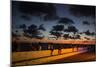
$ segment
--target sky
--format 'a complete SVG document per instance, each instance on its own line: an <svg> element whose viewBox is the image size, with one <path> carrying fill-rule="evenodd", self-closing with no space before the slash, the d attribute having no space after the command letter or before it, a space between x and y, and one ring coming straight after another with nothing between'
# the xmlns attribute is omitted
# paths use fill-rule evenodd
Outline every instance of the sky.
<svg viewBox="0 0 100 67"><path fill-rule="evenodd" d="M43 25L43 26L46 30L47 31L42 31L42 34L46 37L47 37L51 36L49 32L50 32L53 26L58 25L59 20L62 18L68 18L70 19L75 23L71 25L75 26L78 30L80 32L86 32L88 29L90 32L94 32L96 31L95 28L96 21L95 12L95 8L96 10L95 6L78 5L63 4L47 3L30 2L29 2L13 1L12 4L12 31L16 33L17 34L18 34L22 35L23 31L23 30L19 28L21 26L19 25L25 24L27 27L33 24L37 25L39 27L42 23ZM83 34L80 36L84 37L88 37L87 35ZM89 36L90 38L94 38L95 40L95 35L93 36ZM68 24L63 26L66 28L68 28ZM18 32L17 33L14 31L18 30Z"/></svg>

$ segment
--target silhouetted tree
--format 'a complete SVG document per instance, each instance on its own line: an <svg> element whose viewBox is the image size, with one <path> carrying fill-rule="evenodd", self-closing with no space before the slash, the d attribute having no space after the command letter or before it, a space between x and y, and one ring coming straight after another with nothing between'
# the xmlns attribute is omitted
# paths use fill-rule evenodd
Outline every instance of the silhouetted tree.
<svg viewBox="0 0 100 67"><path fill-rule="evenodd" d="M63 35L64 39L68 39L69 38L69 34L65 34Z"/></svg>
<svg viewBox="0 0 100 67"><path fill-rule="evenodd" d="M27 26L24 24L23 24L19 26L19 28L26 29Z"/></svg>
<svg viewBox="0 0 100 67"><path fill-rule="evenodd" d="M76 39L76 38L75 34L79 31L78 30L75 26L68 26L68 28L63 31L68 32L72 32L73 34L73 36L69 36L70 39ZM73 49L72 47L73 52L74 50L74 48L72 44ZM77 37L78 38L80 38L79 34ZM78 50L78 46L76 46L77 48L77 52Z"/></svg>
<svg viewBox="0 0 100 67"><path fill-rule="evenodd" d="M89 40L91 39L87 37L83 37L87 40Z"/></svg>
<svg viewBox="0 0 100 67"><path fill-rule="evenodd" d="M85 33L84 31L85 35L91 36L94 36L95 34L95 32L90 32L88 29Z"/></svg>
<svg viewBox="0 0 100 67"><path fill-rule="evenodd" d="M17 37L18 35L16 33L12 32L12 37Z"/></svg>
<svg viewBox="0 0 100 67"><path fill-rule="evenodd" d="M34 24L32 24L29 26L27 28L25 24L23 24L19 26L21 27L19 28L22 28L24 33L22 34L25 36L30 38L34 38L41 39L45 37L43 35L42 37L42 33L38 30L43 30L44 32L45 28L44 29L43 25L40 25L39 27Z"/></svg>
<svg viewBox="0 0 100 67"><path fill-rule="evenodd" d="M56 37L57 40L60 36L61 38L62 32L64 29L64 25L56 25L54 27L53 25L53 29L50 31L51 35L57 36Z"/></svg>
<svg viewBox="0 0 100 67"><path fill-rule="evenodd" d="M77 34L75 33L79 31L78 30L75 26L68 26L68 28L63 31L68 32L73 32L73 34Z"/></svg>
<svg viewBox="0 0 100 67"><path fill-rule="evenodd" d="M63 31L64 29L64 25L57 25L53 26L53 29L51 30L56 31Z"/></svg>
<svg viewBox="0 0 100 67"><path fill-rule="evenodd" d="M75 37L75 39L80 39L81 37L78 33Z"/></svg>

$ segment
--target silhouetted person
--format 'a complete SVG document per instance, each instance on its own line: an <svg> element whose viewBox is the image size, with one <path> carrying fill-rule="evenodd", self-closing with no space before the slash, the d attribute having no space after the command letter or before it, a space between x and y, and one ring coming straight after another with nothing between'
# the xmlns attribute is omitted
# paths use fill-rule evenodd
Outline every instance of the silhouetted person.
<svg viewBox="0 0 100 67"><path fill-rule="evenodd" d="M54 48L53 50L53 45L50 46L51 54L50 53L51 57L53 54Z"/></svg>
<svg viewBox="0 0 100 67"><path fill-rule="evenodd" d="M61 46L59 46L58 51L59 56L61 53Z"/></svg>

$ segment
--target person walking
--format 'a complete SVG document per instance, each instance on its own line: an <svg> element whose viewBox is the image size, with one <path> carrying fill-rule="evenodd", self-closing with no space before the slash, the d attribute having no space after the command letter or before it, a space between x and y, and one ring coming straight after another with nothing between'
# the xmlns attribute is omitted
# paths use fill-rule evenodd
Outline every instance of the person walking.
<svg viewBox="0 0 100 67"><path fill-rule="evenodd" d="M50 53L51 57L53 54L54 48L53 50L53 45L50 46L51 54Z"/></svg>

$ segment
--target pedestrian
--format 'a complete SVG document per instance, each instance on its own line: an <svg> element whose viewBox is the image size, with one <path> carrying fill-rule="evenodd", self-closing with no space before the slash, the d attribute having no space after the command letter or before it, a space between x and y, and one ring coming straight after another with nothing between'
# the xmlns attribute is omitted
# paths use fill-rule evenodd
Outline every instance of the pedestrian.
<svg viewBox="0 0 100 67"><path fill-rule="evenodd" d="M59 46L58 51L59 56L60 55L62 51L61 50L61 46Z"/></svg>
<svg viewBox="0 0 100 67"><path fill-rule="evenodd" d="M60 56L61 52L61 48L58 49L58 53Z"/></svg>
<svg viewBox="0 0 100 67"><path fill-rule="evenodd" d="M54 48L53 50L53 45L50 46L51 54L50 53L51 57L53 54Z"/></svg>

